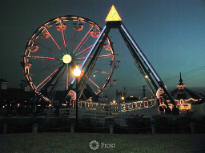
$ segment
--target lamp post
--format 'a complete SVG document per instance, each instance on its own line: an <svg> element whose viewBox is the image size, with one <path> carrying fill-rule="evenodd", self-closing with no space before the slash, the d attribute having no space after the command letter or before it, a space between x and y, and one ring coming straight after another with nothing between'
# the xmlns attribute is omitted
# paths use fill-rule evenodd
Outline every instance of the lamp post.
<svg viewBox="0 0 205 153"><path fill-rule="evenodd" d="M75 77L76 77L76 130L78 130L78 88L79 78L81 74L81 71L77 65L73 72Z"/></svg>

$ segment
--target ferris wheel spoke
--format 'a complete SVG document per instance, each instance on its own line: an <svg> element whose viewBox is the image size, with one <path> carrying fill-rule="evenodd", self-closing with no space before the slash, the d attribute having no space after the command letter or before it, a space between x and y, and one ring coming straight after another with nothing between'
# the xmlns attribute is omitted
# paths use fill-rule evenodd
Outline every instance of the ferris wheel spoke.
<svg viewBox="0 0 205 153"><path fill-rule="evenodd" d="M105 55L101 55L97 56L98 59L103 58L109 58L115 56L119 56L116 54L107 54ZM79 58L76 58L76 60L85 60L86 58L87 57L83 57ZM94 56L91 56L87 59L91 60L93 57Z"/></svg>
<svg viewBox="0 0 205 153"><path fill-rule="evenodd" d="M45 26L45 29L48 33L50 36L50 37L58 48L62 53L64 53L60 47L51 34L47 29Z"/></svg>
<svg viewBox="0 0 205 153"><path fill-rule="evenodd" d="M71 48L70 53L72 56L73 47L74 49L75 40L77 33L77 31L75 31L71 44Z"/></svg>
<svg viewBox="0 0 205 153"><path fill-rule="evenodd" d="M93 68L93 69L102 73L110 75L109 74L111 73L106 72L96 68Z"/></svg>
<svg viewBox="0 0 205 153"><path fill-rule="evenodd" d="M52 68L56 66L60 66L58 65L62 64L62 62L58 62L58 63L44 67L44 68L34 70L30 72L32 74L36 72L41 72L50 68Z"/></svg>
<svg viewBox="0 0 205 153"><path fill-rule="evenodd" d="M86 53L88 53L93 45L92 45L88 47L87 48L80 52L75 55L76 57L76 58Z"/></svg>
<svg viewBox="0 0 205 153"><path fill-rule="evenodd" d="M66 81L66 90L68 90L69 83L70 77L70 72L69 74L70 70L70 66L67 67Z"/></svg>
<svg viewBox="0 0 205 153"><path fill-rule="evenodd" d="M86 87L92 89L93 92L97 95L96 91L94 90L92 86L88 83L87 83ZM99 87L98 90L100 90Z"/></svg>
<svg viewBox="0 0 205 153"><path fill-rule="evenodd" d="M36 43L50 51L61 57L61 55L55 52L49 48L42 44L37 41L36 42Z"/></svg>
<svg viewBox="0 0 205 153"><path fill-rule="evenodd" d="M61 31L63 39L64 45L66 49L66 50L68 54L68 51L66 43L65 34L65 30L63 30L63 24L61 19L60 21L61 28L62 30Z"/></svg>
<svg viewBox="0 0 205 153"><path fill-rule="evenodd" d="M90 35L91 29L92 31L93 26L92 26L85 35L76 48L72 53L75 54L73 53L77 53L84 44L89 37Z"/></svg>
<svg viewBox="0 0 205 153"><path fill-rule="evenodd" d="M61 59L51 57L37 56L23 56L30 59L34 59L45 60L53 60L60 61Z"/></svg>
<svg viewBox="0 0 205 153"><path fill-rule="evenodd" d="M51 93L47 96L50 97L54 97L54 95L55 97L54 92L55 94L58 88L59 83L61 82L62 78L65 73L66 69L66 66L63 71L57 79L52 89L51 88ZM49 98L52 99L54 98Z"/></svg>
<svg viewBox="0 0 205 153"><path fill-rule="evenodd" d="M107 54L105 55L99 55L98 58L109 58L115 56L119 56L116 54Z"/></svg>
<svg viewBox="0 0 205 153"><path fill-rule="evenodd" d="M87 77L89 81L93 84L99 89L101 88L93 81L88 77Z"/></svg>
<svg viewBox="0 0 205 153"><path fill-rule="evenodd" d="M44 86L48 83L47 82L51 80L52 75L53 75L57 72L59 68L58 68L55 70L48 76L37 86L36 87L37 90L39 90Z"/></svg>
<svg viewBox="0 0 205 153"><path fill-rule="evenodd" d="M93 69L102 73L110 75L109 74L111 73L106 72L96 68L93 68ZM75 62L80 65L82 64ZM87 65L83 65L86 67L87 67Z"/></svg>

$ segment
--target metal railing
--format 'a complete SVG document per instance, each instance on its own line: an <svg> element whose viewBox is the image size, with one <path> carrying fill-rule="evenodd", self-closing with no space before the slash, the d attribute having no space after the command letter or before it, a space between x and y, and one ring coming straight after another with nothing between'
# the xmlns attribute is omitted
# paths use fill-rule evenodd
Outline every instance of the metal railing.
<svg viewBox="0 0 205 153"><path fill-rule="evenodd" d="M149 108L127 109L124 108L124 104L117 105L101 104L94 104L90 103L89 105L87 104L86 103L83 107L81 104L79 104L78 113L79 118L89 117L92 118L97 119L102 122L104 122L106 116L107 117L113 117L115 122L120 125L126 125L125 120L127 118L132 115L141 115L150 116L157 115L158 113L158 108L154 106ZM76 109L74 108L60 108L59 111L59 117L68 116L75 117L76 115ZM90 108L85 106L89 106L90 104Z"/></svg>

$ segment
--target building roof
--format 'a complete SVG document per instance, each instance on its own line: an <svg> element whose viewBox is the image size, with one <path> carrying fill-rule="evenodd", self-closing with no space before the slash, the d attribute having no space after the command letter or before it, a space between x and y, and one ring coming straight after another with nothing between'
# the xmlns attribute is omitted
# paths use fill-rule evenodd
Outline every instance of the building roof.
<svg viewBox="0 0 205 153"><path fill-rule="evenodd" d="M201 94L193 91L187 88L183 88L185 89L176 89L172 91L171 90L171 94L173 98L178 100L183 99L189 99L191 98L196 99L200 99L205 97Z"/></svg>
<svg viewBox="0 0 205 153"><path fill-rule="evenodd" d="M1 82L9 82L1 78L0 81Z"/></svg>
<svg viewBox="0 0 205 153"><path fill-rule="evenodd" d="M139 99L137 97L133 96L127 96L129 97L125 98L125 102L134 101L138 101Z"/></svg>
<svg viewBox="0 0 205 153"><path fill-rule="evenodd" d="M184 100L192 98L195 99L201 99L205 97L203 94L199 93L198 93L187 88L186 87L184 83L183 85L183 81L181 76L181 72L180 71L180 76L179 85L178 83L177 88L172 91L171 90L171 94L173 98L173 99L177 100L184 99Z"/></svg>
<svg viewBox="0 0 205 153"><path fill-rule="evenodd" d="M30 98L34 98L35 96L35 92L32 91L28 92L27 92L22 89L18 88L7 88L7 90L1 90L0 88L0 101L5 101L3 100L10 101L30 101ZM64 98L67 93L66 91L56 91L56 92L55 96L53 100L64 100L61 98ZM92 97L92 94L86 89L85 88L84 93L86 100L90 97ZM82 98L84 98L83 95Z"/></svg>
<svg viewBox="0 0 205 153"><path fill-rule="evenodd" d="M201 99L203 100L198 101L191 105L197 105L205 103L205 98Z"/></svg>
<svg viewBox="0 0 205 153"><path fill-rule="evenodd" d="M6 90L0 90L0 100L13 101L29 101L30 99L31 98L35 96L35 93L33 91L29 92L25 92L23 89L13 88L9 88Z"/></svg>

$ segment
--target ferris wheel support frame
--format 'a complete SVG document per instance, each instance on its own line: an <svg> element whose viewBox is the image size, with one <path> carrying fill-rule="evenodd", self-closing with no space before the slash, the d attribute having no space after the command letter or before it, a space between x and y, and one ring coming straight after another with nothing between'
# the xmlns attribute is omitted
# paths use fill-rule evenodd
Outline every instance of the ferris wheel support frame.
<svg viewBox="0 0 205 153"><path fill-rule="evenodd" d="M123 38L125 36L130 43L128 44L132 49L130 50L132 53L134 60L138 60L139 61L141 60L140 64L143 68L145 71L146 75L148 75L149 79L150 79L152 84L157 90L156 85L153 80L156 79L155 80L158 84L164 91L167 96L172 104L176 107L176 104L173 98L170 93L169 93L162 80L157 73L142 51L138 45L129 33L127 29L125 27L121 21L120 24L119 22L121 28L119 28L119 30ZM149 71L151 73L154 78L155 79L152 79L151 75L149 75ZM166 106L168 107L168 103L165 101ZM142 72L141 74L143 75ZM145 77L144 75L143 77Z"/></svg>
<svg viewBox="0 0 205 153"><path fill-rule="evenodd" d="M153 96L155 97L154 91L151 85L152 84L155 90L156 90L155 93L158 89L158 88L152 77L150 76L149 72L143 64L143 63L136 54L136 53L133 49L133 46L132 45L126 36L120 31L123 38L129 50L135 61L136 65L136 67L137 67L139 71L142 75L149 88L150 89ZM149 78L149 80L147 79L148 78ZM132 47L130 47L131 45ZM150 80L150 82L148 81ZM149 83L151 82L151 84ZM146 77L147 76L147 78Z"/></svg>
<svg viewBox="0 0 205 153"><path fill-rule="evenodd" d="M111 29L113 28L117 28L118 29L126 44L129 50L135 61L136 62L139 64L144 71L145 72L143 73L140 71L144 78L144 73L147 75L151 81L151 83L157 91L157 86L154 81L155 80L159 86L160 87L162 88L170 101L174 106L174 108L176 108L176 104L173 98L170 93L169 93L162 80L154 69L153 67L144 54L135 41L123 24L121 21L113 21L111 22L107 22L107 23L101 33L101 37L100 35L101 40L100 44L96 50L92 49L92 52L95 52L95 57L93 57L92 61L90 61L89 65L86 69L83 77L81 78L80 83L81 89L83 89L86 82L85 75L89 75L89 73L92 68L92 66L95 62L98 54L99 54L101 46L104 42L106 37ZM97 48L96 47L99 42L95 42L95 46L94 44L93 48ZM168 104L166 101L165 103L168 108ZM87 60L83 61L85 62L89 61ZM99 39L95 41L99 41L100 39ZM148 74L151 73L152 75Z"/></svg>

